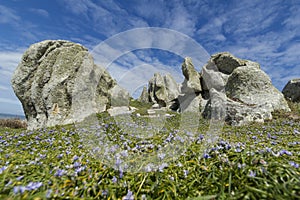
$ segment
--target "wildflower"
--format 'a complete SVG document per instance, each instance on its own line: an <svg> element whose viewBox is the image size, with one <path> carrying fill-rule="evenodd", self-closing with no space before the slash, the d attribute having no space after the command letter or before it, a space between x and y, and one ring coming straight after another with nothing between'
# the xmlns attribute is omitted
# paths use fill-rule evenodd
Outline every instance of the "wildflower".
<svg viewBox="0 0 300 200"><path fill-rule="evenodd" d="M159 167L159 171L162 172L164 171L162 170L166 167L168 167L168 164L164 163L162 163Z"/></svg>
<svg viewBox="0 0 300 200"><path fill-rule="evenodd" d="M185 179L189 173L189 171L187 170L183 170L184 174Z"/></svg>
<svg viewBox="0 0 300 200"><path fill-rule="evenodd" d="M145 168L146 173L147 172L151 172L153 170L154 166L154 165L150 163L151 164L148 164Z"/></svg>
<svg viewBox="0 0 300 200"><path fill-rule="evenodd" d="M289 156L293 155L292 154L292 152L286 150L282 150L278 153L281 155L284 155L285 154Z"/></svg>
<svg viewBox="0 0 300 200"><path fill-rule="evenodd" d="M15 179L19 181L21 180L25 177L24 176L20 176Z"/></svg>
<svg viewBox="0 0 300 200"><path fill-rule="evenodd" d="M238 163L238 168L240 169L246 166L246 164L244 163L242 164Z"/></svg>
<svg viewBox="0 0 300 200"><path fill-rule="evenodd" d="M240 147L236 147L235 152L239 153L243 151L242 150Z"/></svg>
<svg viewBox="0 0 300 200"><path fill-rule="evenodd" d="M22 194L26 191L26 187L24 186L16 186L13 188L13 192L15 195L19 193Z"/></svg>
<svg viewBox="0 0 300 200"><path fill-rule="evenodd" d="M5 186L6 187L7 187L13 183L11 179Z"/></svg>
<svg viewBox="0 0 300 200"><path fill-rule="evenodd" d="M29 191L38 189L39 188L43 185L42 184L41 182L31 182L26 186L26 190L30 190Z"/></svg>
<svg viewBox="0 0 300 200"><path fill-rule="evenodd" d="M74 168L77 168L81 166L82 165L78 162L76 162L73 164Z"/></svg>
<svg viewBox="0 0 300 200"><path fill-rule="evenodd" d="M47 189L46 196L47 199L51 197L52 191L53 193L52 189L49 189L48 191Z"/></svg>
<svg viewBox="0 0 300 200"><path fill-rule="evenodd" d="M0 168L0 174L2 174L7 168L7 166L4 166Z"/></svg>
<svg viewBox="0 0 300 200"><path fill-rule="evenodd" d="M56 157L59 159L63 158L63 154L60 154Z"/></svg>
<svg viewBox="0 0 300 200"><path fill-rule="evenodd" d="M114 176L113 175L112 182L115 183L117 182L117 178Z"/></svg>
<svg viewBox="0 0 300 200"><path fill-rule="evenodd" d="M212 157L208 154L206 152L205 154L204 152L203 158L207 159L210 158Z"/></svg>
<svg viewBox="0 0 300 200"><path fill-rule="evenodd" d="M73 162L79 159L80 158L76 155L74 156L73 157Z"/></svg>
<svg viewBox="0 0 300 200"><path fill-rule="evenodd" d="M123 197L122 200L134 200L134 196L132 192L133 191L128 190L128 191L126 195L126 196Z"/></svg>
<svg viewBox="0 0 300 200"><path fill-rule="evenodd" d="M256 172L255 172L251 170L250 169L249 176L251 177L255 177L256 176Z"/></svg>
<svg viewBox="0 0 300 200"><path fill-rule="evenodd" d="M294 162L295 161L290 161L289 163L292 167L297 168L299 168L299 164Z"/></svg>
<svg viewBox="0 0 300 200"><path fill-rule="evenodd" d="M67 173L66 172L65 170L58 169L54 175L55 176L61 177L62 176Z"/></svg>

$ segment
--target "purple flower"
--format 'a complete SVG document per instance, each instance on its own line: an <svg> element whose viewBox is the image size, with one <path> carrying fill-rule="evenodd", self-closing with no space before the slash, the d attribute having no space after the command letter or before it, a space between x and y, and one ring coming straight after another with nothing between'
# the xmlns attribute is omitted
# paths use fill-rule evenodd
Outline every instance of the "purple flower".
<svg viewBox="0 0 300 200"><path fill-rule="evenodd" d="M203 156L203 158L207 159L212 157L208 154L206 153L204 153Z"/></svg>
<svg viewBox="0 0 300 200"><path fill-rule="evenodd" d="M22 194L26 191L26 187L24 186L16 186L13 188L13 192L15 195L19 193Z"/></svg>
<svg viewBox="0 0 300 200"><path fill-rule="evenodd" d="M63 158L63 154L60 154L56 157L59 159Z"/></svg>
<svg viewBox="0 0 300 200"><path fill-rule="evenodd" d="M61 177L62 176L67 173L66 172L65 170L58 169L54 175L55 176Z"/></svg>
<svg viewBox="0 0 300 200"><path fill-rule="evenodd" d="M76 162L73 164L74 168L77 168L81 166L82 165L78 162Z"/></svg>
<svg viewBox="0 0 300 200"><path fill-rule="evenodd" d="M7 168L7 166L4 166L0 168L0 174L2 174Z"/></svg>
<svg viewBox="0 0 300 200"><path fill-rule="evenodd" d="M128 190L128 191L126 195L126 196L123 197L122 200L134 200L134 196L132 192L133 191Z"/></svg>
<svg viewBox="0 0 300 200"><path fill-rule="evenodd" d="M48 190L47 190L46 194L46 198L50 198L53 191L50 189Z"/></svg>
<svg viewBox="0 0 300 200"><path fill-rule="evenodd" d="M76 155L74 156L73 157L73 162L79 159L80 158Z"/></svg>
<svg viewBox="0 0 300 200"><path fill-rule="evenodd" d="M185 179L189 173L189 171L187 170L183 170L184 174Z"/></svg>
<svg viewBox="0 0 300 200"><path fill-rule="evenodd" d="M292 152L286 150L282 150L278 153L281 155L284 155L285 154L289 156L293 155L292 154Z"/></svg>
<svg viewBox="0 0 300 200"><path fill-rule="evenodd" d="M168 164L166 163L162 163L159 167L159 171L162 172L164 171L162 170L166 167L168 167Z"/></svg>
<svg viewBox="0 0 300 200"><path fill-rule="evenodd" d="M242 164L238 163L238 168L240 169L246 166L246 164L244 163Z"/></svg>
<svg viewBox="0 0 300 200"><path fill-rule="evenodd" d="M113 175L112 182L115 183L117 182L117 178L114 176Z"/></svg>
<svg viewBox="0 0 300 200"><path fill-rule="evenodd" d="M19 181L21 180L25 177L24 176L20 176L15 179Z"/></svg>
<svg viewBox="0 0 300 200"><path fill-rule="evenodd" d="M26 186L26 190L30 190L29 191L38 189L39 188L43 185L41 182L31 182Z"/></svg>
<svg viewBox="0 0 300 200"><path fill-rule="evenodd" d="M251 170L250 169L249 176L251 177L255 177L256 176L256 172L255 172Z"/></svg>
<svg viewBox="0 0 300 200"><path fill-rule="evenodd" d="M289 163L292 167L297 168L299 168L299 164L294 162L295 161L290 161Z"/></svg>

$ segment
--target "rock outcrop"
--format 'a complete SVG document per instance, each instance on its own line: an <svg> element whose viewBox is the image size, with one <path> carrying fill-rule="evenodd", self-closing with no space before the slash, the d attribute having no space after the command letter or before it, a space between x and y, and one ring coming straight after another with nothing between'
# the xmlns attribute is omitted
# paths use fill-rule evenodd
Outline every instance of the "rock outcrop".
<svg viewBox="0 0 300 200"><path fill-rule="evenodd" d="M258 63L247 60L242 60L226 52L213 55L208 62L202 69L200 73L196 71L190 58L185 58L182 67L182 72L185 78L182 84L181 90L177 97L174 95L169 100L173 99L172 104L167 108L180 112L202 112L204 117L211 118L218 120L222 119L233 125L242 125L251 122L263 122L272 118L272 112L279 110L290 111L287 103L283 96L272 84L270 79L266 73L261 70ZM154 99L149 102L159 103L162 96L165 99L167 93L163 83L162 77L156 75L149 83L148 96ZM139 99L145 99L146 90L144 89L142 97ZM160 91L158 95L154 95L154 91ZM165 106L164 102L159 104L161 107ZM153 85L159 85L154 88Z"/></svg>
<svg viewBox="0 0 300 200"><path fill-rule="evenodd" d="M293 79L289 81L285 86L282 91L282 92L286 99L287 99L293 102L300 102L300 79Z"/></svg>
<svg viewBox="0 0 300 200"><path fill-rule="evenodd" d="M138 100L142 102L149 102L154 104L158 104L161 107L169 107L172 103L172 102L179 94L179 89L177 84L173 77L169 74L167 74L164 76L158 73L155 73L153 77L150 80L148 84L148 90L146 93L146 88L144 88L142 93Z"/></svg>
<svg viewBox="0 0 300 200"><path fill-rule="evenodd" d="M213 88L218 90L222 89L222 85L225 85L225 90L227 98L226 109L226 119L230 124L237 125L242 125L253 121L262 122L268 119L272 119L272 112L279 110L290 111L288 105L283 96L272 84L270 79L266 73L261 70L259 64L251 61L239 59L228 53L220 53L211 57L210 61L202 70L203 77L207 78L203 81L205 85L204 89L209 90ZM218 68L207 73L207 68L211 68L211 62Z"/></svg>
<svg viewBox="0 0 300 200"><path fill-rule="evenodd" d="M22 104L28 123L28 129L35 129L43 127L72 123L82 120L91 114L105 111L112 102L118 105L123 105L127 103L125 99L129 96L124 90L118 87L116 81L114 81L105 69L95 65L92 57L86 48L78 44L67 41L58 40L56 41L49 40L31 45L25 53L12 78L12 85L15 92ZM121 100L116 100L121 96Z"/></svg>

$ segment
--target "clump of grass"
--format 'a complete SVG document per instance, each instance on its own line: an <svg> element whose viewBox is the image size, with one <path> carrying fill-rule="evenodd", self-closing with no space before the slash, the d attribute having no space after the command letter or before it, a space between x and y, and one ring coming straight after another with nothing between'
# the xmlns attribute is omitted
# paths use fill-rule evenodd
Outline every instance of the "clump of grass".
<svg viewBox="0 0 300 200"><path fill-rule="evenodd" d="M27 128L27 124L26 121L22 120L18 118L14 118L12 119L0 119L0 127L11 128L16 129L23 128Z"/></svg>

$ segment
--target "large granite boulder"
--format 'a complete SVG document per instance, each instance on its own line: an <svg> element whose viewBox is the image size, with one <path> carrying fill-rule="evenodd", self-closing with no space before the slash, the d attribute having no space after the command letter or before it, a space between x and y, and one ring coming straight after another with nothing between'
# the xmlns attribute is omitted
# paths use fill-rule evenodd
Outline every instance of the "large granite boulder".
<svg viewBox="0 0 300 200"><path fill-rule="evenodd" d="M220 54L213 55L207 65L202 68L202 76L206 78L202 81L205 86L203 86L204 90L210 90L212 87L220 92L225 85L226 99L226 119L230 124L237 125L242 125L253 121L262 122L268 119L272 119L272 112L279 110L290 111L288 105L283 96L272 84L270 79L266 73L261 70L259 64L251 61L239 59L228 53L218 53ZM204 116L209 116L209 109L205 109Z"/></svg>
<svg viewBox="0 0 300 200"><path fill-rule="evenodd" d="M285 86L282 91L282 92L286 99L287 99L293 102L300 102L300 79L293 79L289 81Z"/></svg>
<svg viewBox="0 0 300 200"><path fill-rule="evenodd" d="M167 74L163 76L159 73L155 73L153 77L149 80L148 87L148 92L146 93L145 87L140 97L138 100L143 102L147 102L147 101L154 104L158 104L161 107L169 107L172 103L172 102L179 94L179 89L177 84L173 77L169 74Z"/></svg>
<svg viewBox="0 0 300 200"><path fill-rule="evenodd" d="M116 99L116 96L124 96L122 101L117 104L121 106L126 95L121 89L116 87L117 83L111 77L105 69L95 65L92 57L86 48L78 44L67 41L57 40L56 41L48 40L31 45L26 51L11 80L14 91L21 102L28 122L28 129L34 129L44 127L71 123L81 121L86 117L92 114L105 111L110 104L111 98Z"/></svg>

